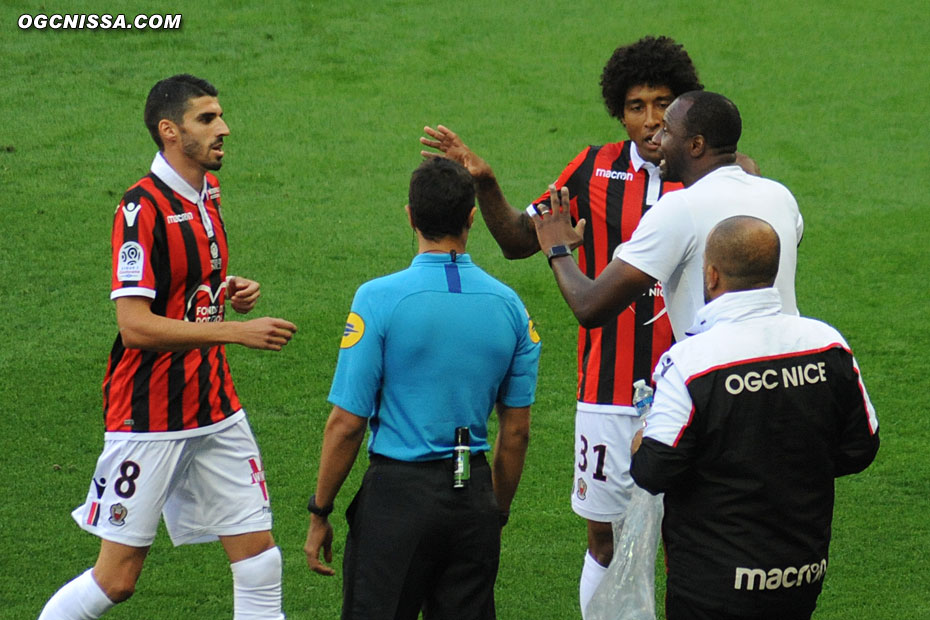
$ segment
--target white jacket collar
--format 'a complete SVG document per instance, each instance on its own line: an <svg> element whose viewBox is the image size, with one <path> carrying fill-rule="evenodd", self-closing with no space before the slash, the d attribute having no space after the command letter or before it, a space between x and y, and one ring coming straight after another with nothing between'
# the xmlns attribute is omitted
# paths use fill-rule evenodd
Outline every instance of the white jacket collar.
<svg viewBox="0 0 930 620"><path fill-rule="evenodd" d="M724 294L708 303L698 311L693 324L686 332L686 336L692 336L706 331L718 323L727 322L738 322L746 319L777 314L781 312L781 298L776 288L769 288L730 292Z"/></svg>

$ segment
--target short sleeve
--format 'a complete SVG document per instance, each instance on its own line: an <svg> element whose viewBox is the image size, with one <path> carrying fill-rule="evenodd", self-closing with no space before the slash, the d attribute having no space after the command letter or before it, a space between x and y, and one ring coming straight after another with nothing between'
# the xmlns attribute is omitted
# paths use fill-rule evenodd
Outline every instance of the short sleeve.
<svg viewBox="0 0 930 620"><path fill-rule="evenodd" d="M527 310L521 306L520 318L518 325L517 343L513 358L506 377L499 390L498 397L498 402L508 407L526 407L532 405L535 400L535 392L537 381L539 360L541 348L541 340L536 330L534 323Z"/></svg>
<svg viewBox="0 0 930 620"><path fill-rule="evenodd" d="M155 299L157 284L153 261L157 252L155 229L157 224L158 214L157 208L137 191L129 190L115 211L111 240L112 262L111 299L127 296L140 296Z"/></svg>
<svg viewBox="0 0 930 620"><path fill-rule="evenodd" d="M364 284L357 292L345 324L336 368L328 399L330 403L361 417L371 417L375 412L377 398L381 388L383 376L383 358L384 336L379 315Z"/></svg>

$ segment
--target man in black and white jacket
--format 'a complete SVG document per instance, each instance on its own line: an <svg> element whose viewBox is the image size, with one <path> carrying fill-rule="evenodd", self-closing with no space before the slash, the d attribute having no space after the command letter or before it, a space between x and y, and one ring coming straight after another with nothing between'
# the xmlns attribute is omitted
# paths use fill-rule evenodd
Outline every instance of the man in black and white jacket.
<svg viewBox="0 0 930 620"><path fill-rule="evenodd" d="M779 265L779 239L770 225L754 217L738 216L722 221L709 234L704 257L705 298L709 303L699 311L688 338L672 347L661 359L655 371L656 392L654 406L645 428L634 438L631 474L638 485L653 493L665 492L663 531L668 573L666 613L669 620L808 619L813 613L827 567L834 498L834 477L860 472L872 462L879 447L878 422L849 345L833 327L815 320L781 313L778 292L772 287Z"/></svg>

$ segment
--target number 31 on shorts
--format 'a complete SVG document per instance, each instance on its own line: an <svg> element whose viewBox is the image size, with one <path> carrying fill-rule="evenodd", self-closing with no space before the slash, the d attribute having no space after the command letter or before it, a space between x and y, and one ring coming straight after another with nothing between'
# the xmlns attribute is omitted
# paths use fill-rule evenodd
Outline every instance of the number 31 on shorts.
<svg viewBox="0 0 930 620"><path fill-rule="evenodd" d="M604 467L606 459L607 447L605 444L598 444L590 447L590 450L595 453L596 457L594 471L592 475L595 480L600 481L607 481L607 477L604 473ZM588 458L589 442L583 434L579 435L582 446L580 452L580 458L578 462L579 471L586 472L588 468Z"/></svg>

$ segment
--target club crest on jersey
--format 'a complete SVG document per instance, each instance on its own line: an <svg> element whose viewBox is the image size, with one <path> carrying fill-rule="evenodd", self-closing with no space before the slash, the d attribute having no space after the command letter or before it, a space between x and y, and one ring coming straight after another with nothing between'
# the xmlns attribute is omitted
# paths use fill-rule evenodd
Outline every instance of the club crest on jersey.
<svg viewBox="0 0 930 620"><path fill-rule="evenodd" d="M128 514L128 509L120 503L117 503L110 506L110 514L109 521L113 526L122 527L125 523L125 519Z"/></svg>
<svg viewBox="0 0 930 620"><path fill-rule="evenodd" d="M365 323L361 316L354 312L351 312L346 321L344 332L341 342L340 348L344 349L352 347L362 339L365 329Z"/></svg>
<svg viewBox="0 0 930 620"><path fill-rule="evenodd" d="M134 226L142 203L138 204L130 202L123 206L123 212L126 224L130 228Z"/></svg>
<svg viewBox="0 0 930 620"><path fill-rule="evenodd" d="M586 500L587 485L583 478L579 477L577 481L577 497L581 500Z"/></svg>
<svg viewBox="0 0 930 620"><path fill-rule="evenodd" d="M222 260L220 256L219 251L218 245L215 241L211 241L210 246L211 261L211 265L212 269L216 270L220 270L222 267Z"/></svg>
<svg viewBox="0 0 930 620"><path fill-rule="evenodd" d="M117 277L118 281L123 282L129 281L136 282L143 279L145 254L141 245L134 241L127 241L121 246L118 254Z"/></svg>

